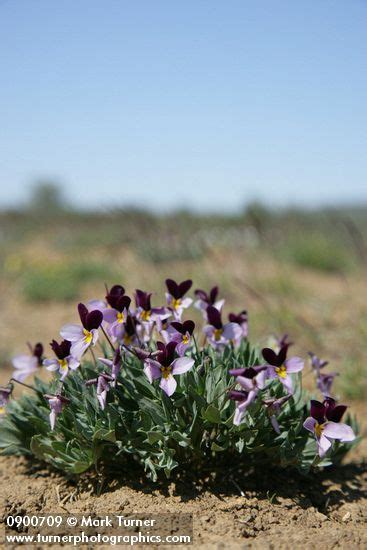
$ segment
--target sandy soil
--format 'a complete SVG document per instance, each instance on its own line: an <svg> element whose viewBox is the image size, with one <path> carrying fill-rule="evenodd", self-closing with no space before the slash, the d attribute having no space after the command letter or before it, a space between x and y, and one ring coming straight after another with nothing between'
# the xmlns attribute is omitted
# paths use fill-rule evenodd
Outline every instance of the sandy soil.
<svg viewBox="0 0 367 550"><path fill-rule="evenodd" d="M3 521L7 515L36 513L75 514L85 513L103 516L108 513L128 515L135 513L157 514L162 513L192 513L194 524L194 548L257 548L262 549L303 547L304 549L367 548L367 472L365 460L367 446L364 440L352 458L352 462L335 469L316 474L306 479L291 471L239 472L231 477L223 471L197 481L195 472L186 475L183 480L165 481L155 484L139 478L138 474L132 470L118 480L110 481L94 474L84 475L79 480L67 479L56 472L23 458L0 458L1 490L2 495L0 515Z"/></svg>

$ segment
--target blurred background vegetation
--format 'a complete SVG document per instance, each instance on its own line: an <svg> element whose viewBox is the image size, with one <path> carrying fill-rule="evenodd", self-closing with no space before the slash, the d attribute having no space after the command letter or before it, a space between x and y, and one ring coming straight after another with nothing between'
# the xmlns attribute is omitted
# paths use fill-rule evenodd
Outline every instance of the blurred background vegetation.
<svg viewBox="0 0 367 550"><path fill-rule="evenodd" d="M122 283L131 294L136 287L156 292L155 304L163 299L164 288L163 281L167 276L179 279L193 277L195 288L208 288L218 283L226 300L226 312L247 308L250 313L251 334L255 338L286 331L297 341L298 351L304 355L310 349L331 360L331 368L341 371L337 388L345 398L361 399L367 396L365 343L367 339L367 287L366 282L367 260L367 207L308 210L293 209L273 210L260 204L250 204L237 215L200 214L186 211L157 214L148 210L116 207L106 211L83 211L71 207L57 182L40 181L34 186L26 207L0 212L0 232L1 296L2 316L0 327L2 338L0 351L6 365L11 354L22 349L26 340L47 342L57 335L60 324L76 318L74 302L104 296L104 284Z"/></svg>

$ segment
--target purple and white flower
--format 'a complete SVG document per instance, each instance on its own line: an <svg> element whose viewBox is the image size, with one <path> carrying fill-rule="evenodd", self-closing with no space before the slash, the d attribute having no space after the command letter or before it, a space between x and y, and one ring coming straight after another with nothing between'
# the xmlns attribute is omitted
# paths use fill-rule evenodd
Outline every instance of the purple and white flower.
<svg viewBox="0 0 367 550"><path fill-rule="evenodd" d="M195 323L191 320L187 320L182 323L174 321L170 323L170 324L166 330L161 332L167 343L171 341L177 342L176 352L179 356L183 356L188 347L191 345L192 338L195 327Z"/></svg>
<svg viewBox="0 0 367 550"><path fill-rule="evenodd" d="M203 316L204 320L207 320L207 310L208 306L213 306L219 311L221 311L225 301L224 299L219 300L217 299L220 287L216 286L211 289L209 293L206 293L204 290L198 289L194 292L197 299L194 304L195 307L201 311Z"/></svg>
<svg viewBox="0 0 367 550"><path fill-rule="evenodd" d="M107 393L111 387L111 383L114 382L113 377L106 373L100 373L97 378L91 379L85 382L85 386L90 386L94 385L97 386L96 392L99 403L102 410L104 410L106 405L107 399Z"/></svg>
<svg viewBox="0 0 367 550"><path fill-rule="evenodd" d="M100 359L98 360L111 369L111 376L113 380L110 384L114 387L116 386L116 382L122 366L122 361L121 354L119 349L118 348L115 352L112 360L105 358L98 358Z"/></svg>
<svg viewBox="0 0 367 550"><path fill-rule="evenodd" d="M171 316L171 312L167 307L152 308L151 303L151 299L152 293L148 293L137 289L135 295L136 306L135 317L142 325L144 329L143 340L148 341L151 337L155 321L160 331L162 327L161 323Z"/></svg>
<svg viewBox="0 0 367 550"><path fill-rule="evenodd" d="M329 373L321 372L324 367L328 365L328 361L322 360L312 352L308 352L311 359L311 364L312 368L315 373L316 377L316 383L317 387L320 391L325 397L330 397L330 393L331 389L334 379L339 374L337 372L333 372Z"/></svg>
<svg viewBox="0 0 367 550"><path fill-rule="evenodd" d="M12 360L12 364L15 370L13 373L12 378L20 382L24 381L28 376L35 373L42 364L43 358L43 346L41 343L37 343L33 348L29 343L28 346L31 354L23 354L15 356Z"/></svg>
<svg viewBox="0 0 367 550"><path fill-rule="evenodd" d="M165 283L168 291L166 294L167 301L169 308L173 313L174 316L177 321L181 320L183 311L192 305L193 299L184 296L188 292L192 285L192 280L186 280L178 284L172 279L166 279Z"/></svg>
<svg viewBox="0 0 367 550"><path fill-rule="evenodd" d="M234 343L237 348L240 344L242 339L246 339L248 336L248 314L246 310L242 310L239 314L230 313L228 317L229 322L232 322L238 324L241 329L241 333L235 342Z"/></svg>
<svg viewBox="0 0 367 550"><path fill-rule="evenodd" d="M5 415L6 411L6 407L8 403L12 393L13 389L13 386L14 385L10 384L6 387L0 386L0 420Z"/></svg>
<svg viewBox="0 0 367 550"><path fill-rule="evenodd" d="M51 411L49 416L51 429L53 431L55 427L57 417L62 411L65 405L71 402L69 399L59 394L51 395L45 394L45 398L48 400Z"/></svg>
<svg viewBox="0 0 367 550"><path fill-rule="evenodd" d="M166 345L161 342L157 342L157 346L159 353L155 354L155 359L149 358L144 360L144 371L149 381L152 383L154 379L160 379L160 387L169 397L176 391L177 383L174 377L176 375L183 374L192 368L194 364L194 359L187 357L183 357L175 358L175 353L177 342L171 342Z"/></svg>
<svg viewBox="0 0 367 550"><path fill-rule="evenodd" d="M80 303L78 306L78 310L82 326L75 324L68 324L63 326L60 331L61 336L66 340L71 341L71 354L79 360L88 348L95 345L98 339L98 330L103 320L103 315L101 311L95 310L89 312L87 308L84 304Z"/></svg>
<svg viewBox="0 0 367 550"><path fill-rule="evenodd" d="M342 442L352 442L356 437L352 429L349 425L340 422L347 407L343 405L337 405L334 399L328 397L321 403L311 399L311 408L310 412L311 416L306 419L303 426L314 435L317 442L318 454L322 459L330 448L333 440L339 440Z"/></svg>
<svg viewBox="0 0 367 550"><path fill-rule="evenodd" d="M109 326L109 334L113 336L113 338L118 339L124 331L123 324L126 322L131 301L130 297L124 294L124 288L119 285L115 285L106 296L106 299L110 307L103 310L103 319Z"/></svg>
<svg viewBox="0 0 367 550"><path fill-rule="evenodd" d="M264 366L249 367L229 370L229 374L236 377L236 383L241 386L241 391L233 390L229 392L229 398L236 401L236 408L234 418L234 425L239 425L247 408L256 398L259 391L265 388L266 382L267 368Z"/></svg>
<svg viewBox="0 0 367 550"><path fill-rule="evenodd" d="M262 354L268 366L268 377L274 379L278 379L284 386L289 393L293 394L293 386L291 374L299 372L304 368L304 361L299 357L294 356L288 359L287 358L288 345L284 345L278 353L269 348L265 348L262 350Z"/></svg>
<svg viewBox="0 0 367 550"><path fill-rule="evenodd" d="M281 433L279 424L276 416L280 413L282 406L292 397L291 393L281 397L277 399L275 398L270 398L263 401L263 403L266 408L272 425L277 434Z"/></svg>
<svg viewBox="0 0 367 550"><path fill-rule="evenodd" d="M208 340L212 346L216 348L224 346L230 342L236 342L241 337L242 331L241 327L236 323L230 322L223 325L220 311L213 306L209 306L207 309L207 318L209 324L205 326L203 330Z"/></svg>
<svg viewBox="0 0 367 550"><path fill-rule="evenodd" d="M63 381L69 372L69 369L76 370L81 362L70 354L71 345L71 341L63 340L60 344L54 340L49 344L57 357L54 359L44 359L43 364L47 370L52 371L58 371L60 375L60 379Z"/></svg>

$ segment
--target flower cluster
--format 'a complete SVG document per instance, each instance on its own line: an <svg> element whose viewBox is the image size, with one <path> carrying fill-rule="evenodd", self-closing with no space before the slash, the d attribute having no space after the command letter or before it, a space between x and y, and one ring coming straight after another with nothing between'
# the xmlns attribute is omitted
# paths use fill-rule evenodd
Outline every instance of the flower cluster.
<svg viewBox="0 0 367 550"><path fill-rule="evenodd" d="M222 452L226 449L257 449L266 446L251 435L250 427L259 422L259 438L263 430L266 444L279 450L279 460L284 463L283 446L286 436L288 448L297 452L310 441L309 432L313 435L319 457L323 458L336 439L345 444L356 438L351 427L340 422L346 407L337 404L330 394L335 373L324 374L325 362L310 354L318 389L323 395L323 402L311 400L310 415L307 419L299 382L305 361L288 351L293 344L286 335L275 339L259 353L249 343L248 312L244 309L224 315L224 300L220 298L217 285L208 292L198 288L190 298L192 280L179 283L168 277L166 284L166 305L152 305L152 293L137 289L132 297L127 295L124 287L118 284L106 289L105 299L78 304L79 324L65 324L60 331L61 340L53 339L49 346L54 356L49 357L40 343L29 347L29 355L17 355L13 360L14 372L12 380L27 386L23 381L30 375L42 370L54 372L54 379L46 387L38 380L35 388L38 412L33 412L29 422L48 404L50 431L62 433L55 448L50 438L45 442L37 431L39 423L35 427L31 447L34 452L51 445L46 458L57 465L66 458L52 458L59 450L63 437L70 450L72 427L68 422L82 422L79 430L87 435L89 424L95 419L93 440L102 438L105 446L115 440L118 449L127 453L139 453L147 470L155 470L147 448L166 472L176 466L172 457L187 447L202 456L208 443L208 434L216 434L217 440L210 443L212 452ZM11 430L18 420L9 403L13 386L0 388L0 412L6 430ZM80 446L75 450L76 462L80 470L101 454L93 443L90 453L80 457ZM92 415L88 409L97 406ZM23 411L27 416L28 401Z"/></svg>

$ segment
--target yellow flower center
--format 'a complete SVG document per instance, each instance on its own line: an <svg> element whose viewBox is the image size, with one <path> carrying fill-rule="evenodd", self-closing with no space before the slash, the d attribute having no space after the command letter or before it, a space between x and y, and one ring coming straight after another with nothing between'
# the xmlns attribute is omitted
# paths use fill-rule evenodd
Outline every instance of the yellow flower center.
<svg viewBox="0 0 367 550"><path fill-rule="evenodd" d="M221 337L222 333L222 329L215 329L214 332L214 339L217 341L219 341Z"/></svg>
<svg viewBox="0 0 367 550"><path fill-rule="evenodd" d="M89 331L87 329L83 329L84 337L85 342L89 344L91 343L93 338L93 334Z"/></svg>
<svg viewBox="0 0 367 550"><path fill-rule="evenodd" d="M123 323L125 319L124 316L123 312L118 312L117 315L117 322L119 323Z"/></svg>
<svg viewBox="0 0 367 550"><path fill-rule="evenodd" d="M149 321L151 316L151 312L149 311L143 310L141 314L141 317L143 321Z"/></svg>
<svg viewBox="0 0 367 550"><path fill-rule="evenodd" d="M316 433L317 438L320 438L322 433L324 429L324 424L320 424L317 422L316 422L314 430L315 430L315 435Z"/></svg>
<svg viewBox="0 0 367 550"><path fill-rule="evenodd" d="M161 367L162 377L166 379L170 376L172 369L169 365L168 367Z"/></svg>
<svg viewBox="0 0 367 550"><path fill-rule="evenodd" d="M287 374L287 371L285 365L281 365L280 367L276 367L275 370L275 371L280 378L286 378Z"/></svg>
<svg viewBox="0 0 367 550"><path fill-rule="evenodd" d="M182 341L184 344L188 344L189 342L189 337L187 334L183 336Z"/></svg>
<svg viewBox="0 0 367 550"><path fill-rule="evenodd" d="M130 335L126 334L124 336L124 343L125 345L129 345L132 341L132 337Z"/></svg>
<svg viewBox="0 0 367 550"><path fill-rule="evenodd" d="M4 415L5 413L5 408L4 406L0 406L0 415Z"/></svg>
<svg viewBox="0 0 367 550"><path fill-rule="evenodd" d="M181 304L181 299L173 299L172 301L172 305L174 309L178 309L178 308Z"/></svg>
<svg viewBox="0 0 367 550"><path fill-rule="evenodd" d="M66 359L64 358L65 359L60 359L58 360L60 367L62 370L66 370L68 368L68 364Z"/></svg>

